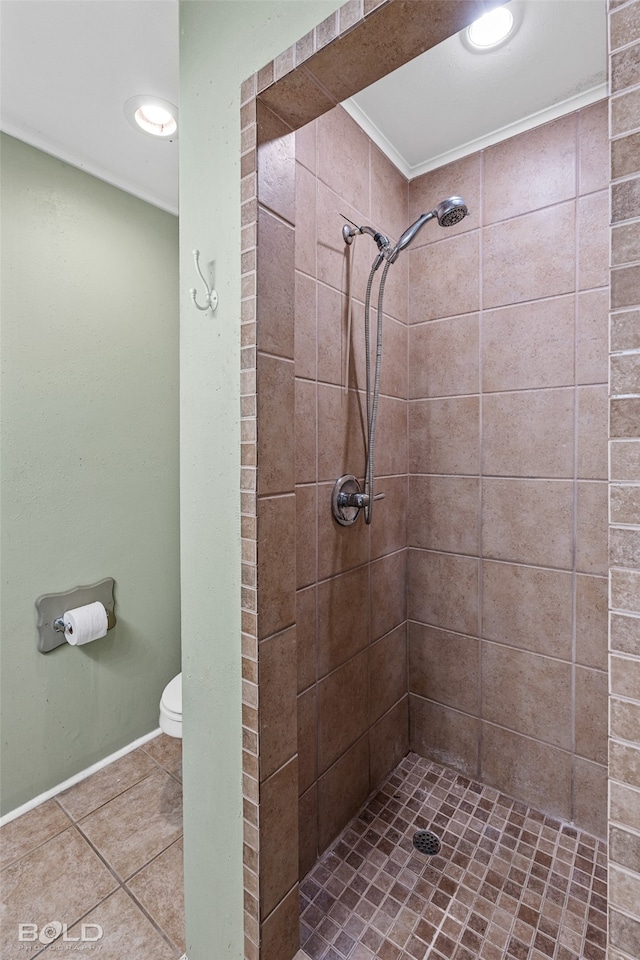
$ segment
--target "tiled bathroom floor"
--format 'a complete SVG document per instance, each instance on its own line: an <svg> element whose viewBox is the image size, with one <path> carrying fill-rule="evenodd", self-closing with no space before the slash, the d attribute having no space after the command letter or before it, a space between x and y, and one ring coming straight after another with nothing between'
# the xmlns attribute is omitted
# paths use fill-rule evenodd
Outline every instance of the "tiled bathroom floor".
<svg viewBox="0 0 640 960"><path fill-rule="evenodd" d="M311 960L562 960L604 960L606 951L606 844L601 841L412 753L395 770L368 805L312 869L301 885L301 946ZM441 854L429 857L417 852L411 844L415 830L430 829L442 840Z"/></svg>
<svg viewBox="0 0 640 960"><path fill-rule="evenodd" d="M434 763L409 754L359 816L314 867L301 886L301 957L316 960L591 960L605 959L606 903L606 848L604 842L567 826ZM1 829L0 862L2 869L2 960L81 954L101 960L174 960L184 952L181 786L181 742L162 735ZM432 829L442 840L442 853L430 858L415 852L411 840L416 829ZM82 924L100 925L104 934L96 942L71 940L82 935ZM46 942L19 939L19 924L35 924ZM59 938L47 946L46 934L65 923ZM98 926L85 927L86 934L95 936Z"/></svg>
<svg viewBox="0 0 640 960"><path fill-rule="evenodd" d="M81 956L98 960L173 960L184 953L182 823L181 741L161 735L0 829L0 865L2 869L2 927L0 950L1 960L18 960L35 957ZM39 939L33 940L34 924ZM58 933L56 941L47 939Z"/></svg>

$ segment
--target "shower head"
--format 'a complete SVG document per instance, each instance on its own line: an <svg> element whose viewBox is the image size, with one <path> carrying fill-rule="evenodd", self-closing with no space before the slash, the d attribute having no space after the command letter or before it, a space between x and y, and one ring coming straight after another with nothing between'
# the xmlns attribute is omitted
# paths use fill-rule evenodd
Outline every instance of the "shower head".
<svg viewBox="0 0 640 960"><path fill-rule="evenodd" d="M403 233L387 259L391 263L395 262L400 252L411 243L421 228L431 219L437 218L439 225L445 227L451 226L463 219L469 211L463 199L459 197L451 197L441 202L433 211L422 215Z"/></svg>
<svg viewBox="0 0 640 960"><path fill-rule="evenodd" d="M468 209L464 201L461 197L450 197L438 205L433 212L437 217L440 226L446 227L454 225L463 219L468 213Z"/></svg>

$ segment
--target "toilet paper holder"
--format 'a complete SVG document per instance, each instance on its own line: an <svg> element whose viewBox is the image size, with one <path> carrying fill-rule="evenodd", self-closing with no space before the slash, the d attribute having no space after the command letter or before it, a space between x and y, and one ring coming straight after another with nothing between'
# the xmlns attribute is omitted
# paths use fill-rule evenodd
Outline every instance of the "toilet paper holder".
<svg viewBox="0 0 640 960"><path fill-rule="evenodd" d="M66 611L97 601L102 602L107 614L108 630L116 625L114 593L115 582L113 578L106 578L94 584L77 587L65 592L43 595L37 599L35 605L38 612L37 628L38 632L38 650L44 654L66 643L64 632L65 628L63 616Z"/></svg>

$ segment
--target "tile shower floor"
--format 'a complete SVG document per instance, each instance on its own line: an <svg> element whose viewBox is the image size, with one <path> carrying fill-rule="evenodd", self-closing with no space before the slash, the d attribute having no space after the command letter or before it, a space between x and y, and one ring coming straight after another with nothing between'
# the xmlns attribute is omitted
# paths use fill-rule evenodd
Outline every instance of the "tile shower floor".
<svg viewBox="0 0 640 960"><path fill-rule="evenodd" d="M184 953L183 912L181 741L161 735L0 829L0 858L2 889L0 956L3 960L84 956L90 960L174 960ZM19 924L35 924L44 941L24 939L32 935L33 927L20 930ZM101 927L104 935L94 942L82 940L82 923L88 937L97 936ZM61 935L47 946L48 936Z"/></svg>
<svg viewBox="0 0 640 960"><path fill-rule="evenodd" d="M576 960L604 960L606 951L606 843L560 822L506 796L414 754L408 754L370 802L315 865L301 885L301 944L305 955L314 960ZM426 856L415 851L411 840L418 829L428 829L438 834L443 844L439 855Z"/></svg>

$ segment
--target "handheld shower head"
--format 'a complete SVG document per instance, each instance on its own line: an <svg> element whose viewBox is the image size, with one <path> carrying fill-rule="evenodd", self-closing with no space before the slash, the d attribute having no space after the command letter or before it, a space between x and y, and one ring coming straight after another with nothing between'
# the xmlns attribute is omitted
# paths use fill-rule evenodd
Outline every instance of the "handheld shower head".
<svg viewBox="0 0 640 960"><path fill-rule="evenodd" d="M433 212L437 216L440 226L446 227L454 225L463 219L468 213L468 209L464 201L461 197L450 197L438 205Z"/></svg>
<svg viewBox="0 0 640 960"><path fill-rule="evenodd" d="M463 199L459 197L452 197L443 201L431 212L421 215L401 236L393 250L387 258L390 263L394 263L401 251L411 243L421 228L431 219L437 218L439 225L445 227L451 226L463 219L468 214L468 209Z"/></svg>
<svg viewBox="0 0 640 960"><path fill-rule="evenodd" d="M436 216L436 211L425 214L422 214L411 226L406 229L399 239L389 257L389 262L393 263L402 250L411 243L421 228L430 220Z"/></svg>

